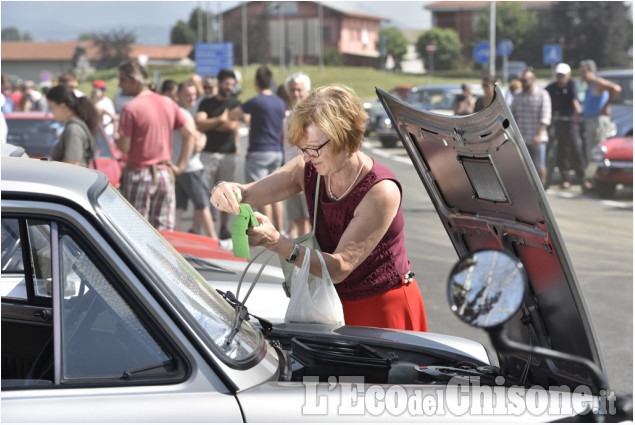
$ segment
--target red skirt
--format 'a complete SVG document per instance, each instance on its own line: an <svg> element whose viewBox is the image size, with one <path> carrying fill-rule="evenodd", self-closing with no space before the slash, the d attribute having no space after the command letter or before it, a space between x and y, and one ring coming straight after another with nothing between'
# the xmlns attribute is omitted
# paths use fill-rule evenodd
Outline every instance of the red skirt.
<svg viewBox="0 0 635 425"><path fill-rule="evenodd" d="M364 299L352 301L342 301L345 321L346 326L365 326L406 330L423 331L428 331L424 303L417 283L414 279L410 284L391 289L383 293Z"/></svg>

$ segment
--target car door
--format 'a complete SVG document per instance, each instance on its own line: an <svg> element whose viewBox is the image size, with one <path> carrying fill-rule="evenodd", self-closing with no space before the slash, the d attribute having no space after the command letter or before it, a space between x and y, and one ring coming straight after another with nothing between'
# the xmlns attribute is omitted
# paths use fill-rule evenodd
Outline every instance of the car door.
<svg viewBox="0 0 635 425"><path fill-rule="evenodd" d="M2 278L0 287L2 298L2 421L51 422L97 421L110 422L166 421L171 422L208 421L243 421L235 398L159 305L116 257L116 253L88 222L66 206L15 201L3 199L2 226Z"/></svg>

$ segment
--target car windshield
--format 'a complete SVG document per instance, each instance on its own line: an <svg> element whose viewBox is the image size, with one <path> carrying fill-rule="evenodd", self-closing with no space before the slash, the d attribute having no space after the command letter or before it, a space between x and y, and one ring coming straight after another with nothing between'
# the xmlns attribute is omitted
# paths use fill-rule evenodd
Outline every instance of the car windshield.
<svg viewBox="0 0 635 425"><path fill-rule="evenodd" d="M422 106L425 109L437 109L443 100L446 92L442 90L420 90L412 93L407 97L405 101L410 104Z"/></svg>
<svg viewBox="0 0 635 425"><path fill-rule="evenodd" d="M617 105L626 105L633 106L633 80L632 76L625 76L605 76L606 79L620 85L622 90L618 97L613 103Z"/></svg>
<svg viewBox="0 0 635 425"><path fill-rule="evenodd" d="M201 275L139 214L127 202L113 187L109 186L99 197L98 202L107 218L131 247L146 263L163 285L161 289L169 290L185 309L189 315L189 322L198 324L197 329L212 341L214 352L222 354L220 358L230 366L235 367L253 354L262 342L262 334L247 321L243 321L238 332L229 345L225 344L227 336L231 333L236 312Z"/></svg>
<svg viewBox="0 0 635 425"><path fill-rule="evenodd" d="M30 157L44 157L50 155L52 146L57 142L64 129L63 123L55 122L52 117L33 118L26 115L23 117L6 117L8 131L7 138L7 142L14 145L22 147ZM97 137L95 149L95 159L113 159L113 154L100 128L97 133Z"/></svg>

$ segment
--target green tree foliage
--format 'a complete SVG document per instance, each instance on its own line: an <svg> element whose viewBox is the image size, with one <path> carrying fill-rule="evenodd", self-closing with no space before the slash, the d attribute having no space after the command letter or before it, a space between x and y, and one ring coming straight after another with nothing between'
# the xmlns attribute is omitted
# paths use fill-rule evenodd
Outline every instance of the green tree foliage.
<svg viewBox="0 0 635 425"><path fill-rule="evenodd" d="M172 27L170 34L170 44L192 44L196 43L197 39L197 34L185 21L179 20L176 25Z"/></svg>
<svg viewBox="0 0 635 425"><path fill-rule="evenodd" d="M522 46L538 26L538 19L535 12L528 11L523 9L521 2L498 2L496 5L496 39L501 40L506 39L511 40L514 46ZM487 9L479 16L476 27L476 34L483 40L489 40L489 12Z"/></svg>
<svg viewBox="0 0 635 425"><path fill-rule="evenodd" d="M253 14L248 14L247 31L247 55L248 63L268 63L270 59L268 54L269 50L269 43L268 16L266 10L259 15ZM242 63L242 57L243 40L242 35L242 25L236 25L232 26L223 26L224 41L229 41L234 43L234 55L235 63Z"/></svg>
<svg viewBox="0 0 635 425"><path fill-rule="evenodd" d="M9 27L1 30L1 41L32 41L33 39L30 33L28 32L21 33L17 28L13 27Z"/></svg>
<svg viewBox="0 0 635 425"><path fill-rule="evenodd" d="M109 32L97 33L93 34L93 41L100 51L101 57L96 66L97 70L112 68L117 66L124 60L129 58L131 47L136 42L136 36L133 32L129 32L121 28Z"/></svg>
<svg viewBox="0 0 635 425"><path fill-rule="evenodd" d="M391 54L395 62L395 67L400 70L401 66L402 57L407 53L408 42L402 31L395 27L387 27L379 30L379 35L386 35L387 39L386 44L386 53ZM376 47L379 51L380 49L379 41L376 42Z"/></svg>
<svg viewBox="0 0 635 425"><path fill-rule="evenodd" d="M438 70L447 70L456 68L461 52L462 44L456 31L448 28L433 28L420 35L416 43L416 49L422 59L429 57L426 49L427 43L436 43L437 49L434 58L434 68Z"/></svg>
<svg viewBox="0 0 635 425"><path fill-rule="evenodd" d="M546 31L540 28L537 13L523 9L521 2L508 2L496 2L496 40L509 40L513 43L514 49L509 59L516 60L522 60L535 67L542 65L542 46L545 42ZM478 19L476 29L480 41L489 41L489 10L485 9ZM500 57L496 57L498 61L500 67Z"/></svg>
<svg viewBox="0 0 635 425"><path fill-rule="evenodd" d="M568 1L566 2L559 2L554 6L551 25L551 42L562 44L564 60L574 67L583 59L594 59L599 67L626 66L632 64L627 52L632 46L633 29L632 14L628 5L624 2L615 1L603 2Z"/></svg>

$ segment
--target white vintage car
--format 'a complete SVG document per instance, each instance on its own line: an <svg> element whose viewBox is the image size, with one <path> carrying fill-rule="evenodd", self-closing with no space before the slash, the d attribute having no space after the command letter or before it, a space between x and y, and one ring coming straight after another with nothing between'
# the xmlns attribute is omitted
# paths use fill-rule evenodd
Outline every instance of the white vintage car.
<svg viewBox="0 0 635 425"><path fill-rule="evenodd" d="M632 408L608 391L599 350L581 292L551 212L513 120L497 89L495 102L477 114L456 119L422 112L377 90L462 260L450 274L448 286L449 305L462 319L491 333L495 353L474 341L449 335L360 327L281 323L284 305L261 311L258 305L243 304L216 286L234 292L244 262L185 259L118 194L102 173L65 164L21 158L2 158L2 232L1 263L2 327L2 422L428 422L474 421L487 422L579 420L603 421L632 420ZM270 269L255 290L281 294L279 269ZM250 313L275 320L254 320Z"/></svg>

